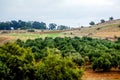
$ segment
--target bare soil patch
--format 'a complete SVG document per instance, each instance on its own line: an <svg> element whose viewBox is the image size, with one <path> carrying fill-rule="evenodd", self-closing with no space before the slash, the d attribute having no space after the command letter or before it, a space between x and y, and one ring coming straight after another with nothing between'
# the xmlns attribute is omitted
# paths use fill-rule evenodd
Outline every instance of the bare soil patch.
<svg viewBox="0 0 120 80"><path fill-rule="evenodd" d="M13 40L15 39L9 36L0 36L0 45Z"/></svg>
<svg viewBox="0 0 120 80"><path fill-rule="evenodd" d="M112 71L106 72L96 72L91 69L87 69L84 74L82 78L82 80L120 80L120 71L115 69L110 70Z"/></svg>

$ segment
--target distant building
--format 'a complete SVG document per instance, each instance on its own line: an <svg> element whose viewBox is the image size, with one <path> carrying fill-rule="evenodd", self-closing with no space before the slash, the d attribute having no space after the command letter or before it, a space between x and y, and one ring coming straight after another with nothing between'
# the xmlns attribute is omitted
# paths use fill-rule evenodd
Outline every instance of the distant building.
<svg viewBox="0 0 120 80"><path fill-rule="evenodd" d="M11 27L11 30L14 30L14 27Z"/></svg>

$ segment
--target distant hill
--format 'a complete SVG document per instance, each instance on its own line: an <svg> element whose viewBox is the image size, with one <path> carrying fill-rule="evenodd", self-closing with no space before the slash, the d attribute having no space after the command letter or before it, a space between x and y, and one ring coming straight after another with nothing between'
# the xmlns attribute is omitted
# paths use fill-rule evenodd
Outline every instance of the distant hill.
<svg viewBox="0 0 120 80"><path fill-rule="evenodd" d="M72 32L74 35L75 36L86 36L98 38L103 38L107 39L105 38L114 39L116 37L120 37L120 19L116 19L118 20L107 21L104 23L99 23L93 26L86 27L74 29Z"/></svg>

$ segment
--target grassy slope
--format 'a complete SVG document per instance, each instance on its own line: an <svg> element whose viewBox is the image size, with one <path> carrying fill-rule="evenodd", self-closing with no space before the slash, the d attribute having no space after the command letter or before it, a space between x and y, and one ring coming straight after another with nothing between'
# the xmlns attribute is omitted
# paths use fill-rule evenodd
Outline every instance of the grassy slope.
<svg viewBox="0 0 120 80"><path fill-rule="evenodd" d="M112 20L114 21L109 21L105 23L100 24L85 28L81 28L81 30L74 30L74 32L73 32L75 36L87 36L100 38L104 38L109 37L114 38L114 36L120 37L120 27L118 27L120 24L120 20ZM100 28L99 29L99 30L96 29Z"/></svg>

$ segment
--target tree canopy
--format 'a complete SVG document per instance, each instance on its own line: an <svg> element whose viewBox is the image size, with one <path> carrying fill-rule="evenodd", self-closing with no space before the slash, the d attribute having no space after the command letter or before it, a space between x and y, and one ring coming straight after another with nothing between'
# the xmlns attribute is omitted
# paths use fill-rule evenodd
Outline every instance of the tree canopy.
<svg viewBox="0 0 120 80"><path fill-rule="evenodd" d="M38 79L47 80L62 80L78 80L81 78L83 71L82 66L87 66L85 65L90 64L92 67L93 71L101 70L102 71L107 71L113 69L111 68L120 69L120 41L119 37L117 41L114 41L116 42L100 39L95 39L88 37L84 37L80 38L78 37L70 38L72 37L67 37L63 38L59 37L53 38L47 37L44 39L40 38L34 39L29 39L25 41L23 41L19 39L14 43L7 43L3 45L0 46L0 79L3 80L25 80L40 80Z"/></svg>
<svg viewBox="0 0 120 80"><path fill-rule="evenodd" d="M34 67L33 65L35 64L34 56L32 52L31 53L30 49L25 49L21 47L20 46L13 43L9 43L5 44L6 45L0 47L0 79L3 80L1 79L8 80L14 80L18 79L16 80L26 79L33 80L34 76L34 70L33 66Z"/></svg>
<svg viewBox="0 0 120 80"><path fill-rule="evenodd" d="M93 25L95 25L95 23L96 22L92 21L88 24Z"/></svg>

